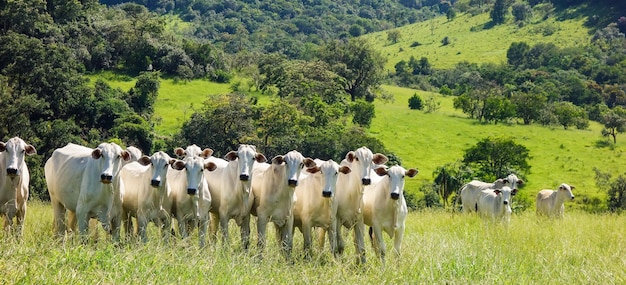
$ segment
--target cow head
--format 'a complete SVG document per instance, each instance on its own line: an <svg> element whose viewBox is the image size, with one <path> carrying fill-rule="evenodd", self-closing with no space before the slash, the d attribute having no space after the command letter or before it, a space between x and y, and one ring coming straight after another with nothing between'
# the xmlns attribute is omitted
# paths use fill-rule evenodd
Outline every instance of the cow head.
<svg viewBox="0 0 626 285"><path fill-rule="evenodd" d="M249 145L243 144L239 146L238 151L231 151L224 156L224 159L228 161L233 161L238 160L238 165L239 179L242 181L249 181L251 175L252 169L254 162L262 163L267 161L266 157L262 154L256 152L256 147L253 145Z"/></svg>
<svg viewBox="0 0 626 285"><path fill-rule="evenodd" d="M200 147L194 144L190 145L185 149L178 147L174 149L174 152L178 158L191 157L193 157L198 156L203 158L207 158L213 154L213 150L209 148L205 148L203 151Z"/></svg>
<svg viewBox="0 0 626 285"><path fill-rule="evenodd" d="M322 190L322 196L326 198L330 198L334 196L336 190L337 178L340 173L347 174L351 172L350 167L346 166L339 166L339 164L332 160L328 160L316 164L319 164L314 167L308 168L305 170L310 173L316 173L320 172L323 178L324 184Z"/></svg>
<svg viewBox="0 0 626 285"><path fill-rule="evenodd" d="M105 184L109 184L113 182L114 176L118 174L121 168L123 161L128 161L131 159L131 155L128 151L124 150L118 145L114 143L101 143L98 147L93 150L91 154L92 158L98 161L101 172L100 177L100 181Z"/></svg>
<svg viewBox="0 0 626 285"><path fill-rule="evenodd" d="M523 180L518 178L515 174L509 174L506 178L498 179L494 182L494 187L498 189L502 188L503 186L507 186L511 188L512 189L518 189L518 185L523 185L524 181Z"/></svg>
<svg viewBox="0 0 626 285"><path fill-rule="evenodd" d="M559 187L558 194L560 195L564 195L570 200L574 200L575 197L574 196L572 192L572 189L575 189L575 186L569 185L565 183L562 183Z"/></svg>
<svg viewBox="0 0 626 285"><path fill-rule="evenodd" d="M151 157L145 156L142 157L137 161L141 164L145 166L151 166L152 177L150 182L151 186L156 188L165 185L167 173L171 165L173 165L177 160L170 158L170 156L164 152L159 151L150 156Z"/></svg>
<svg viewBox="0 0 626 285"><path fill-rule="evenodd" d="M496 195L501 196L501 198L502 204L506 205L510 205L512 198L512 196L515 196L518 190L516 189L510 189L512 188L508 186L504 186L500 189L495 189L493 190Z"/></svg>
<svg viewBox="0 0 626 285"><path fill-rule="evenodd" d="M6 174L10 177L16 177L21 175L22 170L24 163L25 155L31 155L36 154L36 149L31 145L25 143L21 138L16 137L9 139L6 143L0 142L0 152L4 152L4 162L6 166Z"/></svg>
<svg viewBox="0 0 626 285"><path fill-rule="evenodd" d="M375 154L368 148L363 146L355 151L351 151L346 154L346 160L351 163L353 171L358 171L360 175L361 179L363 185L367 185L371 184L370 172L375 165L381 165L386 163L389 159L384 155L379 153Z"/></svg>
<svg viewBox="0 0 626 285"><path fill-rule="evenodd" d="M405 182L405 175L411 178L418 174L419 171L416 169L410 168L412 169L407 170L397 164L389 168L382 166L375 168L374 170L379 176L383 176L387 175L389 179L390 187L390 197L394 200L398 200L403 193L404 186Z"/></svg>
<svg viewBox="0 0 626 285"><path fill-rule="evenodd" d="M284 155L285 156L279 155L272 159L272 164L279 165L285 164L285 173L287 181L288 186L294 188L298 185L298 182L301 171L304 167L309 168L317 166L312 158L305 158L301 153L295 150L293 150Z"/></svg>
<svg viewBox="0 0 626 285"><path fill-rule="evenodd" d="M199 156L195 156L193 157L185 157L182 162L184 163L184 167L186 171L187 177L187 193L190 195L196 195L198 190L201 186L204 179L203 170L206 169L209 171L214 171L217 167L214 162L209 162L205 163L203 158ZM177 162L173 164L178 164Z"/></svg>
<svg viewBox="0 0 626 285"><path fill-rule="evenodd" d="M141 150L136 147L132 146L130 146L126 148L126 151L128 151L130 155L130 159L128 162L138 161L143 155Z"/></svg>

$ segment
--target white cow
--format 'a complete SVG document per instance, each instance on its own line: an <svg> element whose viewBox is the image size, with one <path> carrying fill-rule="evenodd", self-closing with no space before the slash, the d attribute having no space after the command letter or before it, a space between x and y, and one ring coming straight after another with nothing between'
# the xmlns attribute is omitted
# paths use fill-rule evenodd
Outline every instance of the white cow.
<svg viewBox="0 0 626 285"><path fill-rule="evenodd" d="M206 232L209 221L209 212L211 205L211 197L206 180L203 173L204 169L211 171L217 167L214 162L205 162L203 158L198 156L187 156L181 161L177 161L176 164L182 164L173 168L180 169L184 169L184 171L169 169L167 175L167 179L172 190L172 197L173 201L172 214L177 220L179 231L183 238L187 238L190 232L197 226L199 230L199 246L204 247L206 240Z"/></svg>
<svg viewBox="0 0 626 285"><path fill-rule="evenodd" d="M303 167L314 167L315 163L312 159L306 158L298 151L293 150L284 155L278 155L273 158L271 164L263 163L255 164L255 168L252 175L252 200L250 214L257 216L257 233L258 237L257 246L261 256L265 247L266 235L266 227L269 222L274 222L277 232L277 239L280 244L281 250L286 257L290 257L293 239L293 216L294 194L295 187L298 185L298 180Z"/></svg>
<svg viewBox="0 0 626 285"><path fill-rule="evenodd" d="M461 203L463 206L463 212L467 213L476 211L477 203L482 191L489 189L500 189L505 186L507 186L513 189L517 190L518 185L523 185L524 181L520 179L514 174L510 174L505 178L498 179L492 183L483 182L478 180L473 180L462 187L460 191L460 195Z"/></svg>
<svg viewBox="0 0 626 285"><path fill-rule="evenodd" d="M8 231L13 230L16 235L22 235L24 221L27 209L27 202L29 195L29 185L30 177L28 168L24 160L26 155L31 155L36 154L36 150L32 145L25 143L21 138L15 137L8 140L6 143L0 141L0 213L4 218L4 228ZM13 219L16 218L16 225L13 229Z"/></svg>
<svg viewBox="0 0 626 285"><path fill-rule="evenodd" d="M569 184L562 183L556 191L546 189L539 191L536 200L536 211L537 215L544 215L550 217L564 218L564 201L574 201L574 196L572 193L572 189L575 189L575 186L567 185Z"/></svg>
<svg viewBox="0 0 626 285"><path fill-rule="evenodd" d="M369 233L373 248L377 256L384 262L386 252L386 248L382 232L386 232L393 240L394 246L394 251L397 257L400 255L401 245L405 228L405 222L408 211L405 199L403 194L405 181L405 177L413 177L418 174L418 170L414 168L407 170L397 164L387 169L386 167L379 167L375 169L376 173L380 176L384 176L381 180L374 184L365 187L363 198L363 215L364 223L370 227Z"/></svg>
<svg viewBox="0 0 626 285"><path fill-rule="evenodd" d="M337 213L338 201L335 197L337 181L339 176L350 173L351 169L347 166L341 166L333 160L324 161L315 159L316 166L305 170L309 173L303 173L295 190L296 200L293 213L294 217L294 226L298 228L303 235L304 241L304 250L307 257L310 257L310 252L312 241L312 227L319 227L325 229L329 232L329 241L332 253L336 253L336 239L335 230L337 227L337 221L333 213Z"/></svg>
<svg viewBox="0 0 626 285"><path fill-rule="evenodd" d="M122 205L122 194L117 187L113 187L113 183L119 179L118 174L122 167L122 162L130 160L130 154L115 143L102 143L94 149L70 143L64 147L55 150L44 166L46 180L54 212L54 225L56 236L64 235L67 224L73 230L78 221L78 231L84 237L87 233L90 218L98 218L106 232L110 232L114 241L119 241ZM69 210L68 224L65 221L65 213Z"/></svg>
<svg viewBox="0 0 626 285"><path fill-rule="evenodd" d="M389 159L384 155L379 153L373 154L369 148L365 147L361 147L355 151L351 151L346 154L345 158L341 163L342 166L348 166L352 171L347 175L341 175L338 177L336 198L338 205L337 210L332 215L336 218L335 238L337 242L337 246L336 250L333 254L337 256L343 253L345 246L341 232L342 226L354 230L354 242L358 260L356 262L365 263L364 227L362 210L363 204L363 193L365 185L370 185L372 181L371 172L375 166L386 163ZM322 228L320 235L320 241L323 243L325 232Z"/></svg>
<svg viewBox="0 0 626 285"><path fill-rule="evenodd" d="M191 157L198 156L203 158L207 158L211 156L213 152L213 150L209 148L202 149L198 146L194 144L192 144L183 149L179 147L174 150L175 154L180 158L187 157Z"/></svg>
<svg viewBox="0 0 626 285"><path fill-rule="evenodd" d="M212 199L211 210L211 237L216 241L218 223L222 234L222 245L229 245L228 223L233 218L241 230L242 248L247 249L249 244L250 225L249 198L251 189L252 173L254 162L263 163L267 161L266 157L262 154L257 152L254 145L243 144L239 146L237 151L231 151L226 154L223 159L212 157L207 158L205 161L210 161L215 163L218 167L213 171L205 171L204 174L207 180Z"/></svg>
<svg viewBox="0 0 626 285"><path fill-rule="evenodd" d="M125 188L123 199L123 218L125 221L127 237L130 235L132 230L131 217L137 217L138 232L143 242L147 242L147 235L146 231L148 223L152 222L161 229L162 235L165 240L169 239L171 224L171 212L173 200L171 188L167 179L167 173L172 166L177 170L181 170L182 163L174 163L178 160L172 158L164 152L159 151L150 156L143 156L138 161L130 163L124 166L120 172L120 176Z"/></svg>
<svg viewBox="0 0 626 285"><path fill-rule="evenodd" d="M137 161L143 156L142 151L136 147L132 146L128 146L126 149L126 151L128 151L130 155L130 157L129 161L125 161L125 165L126 164Z"/></svg>
<svg viewBox="0 0 626 285"><path fill-rule="evenodd" d="M501 189L489 189L481 191L477 204L477 212L485 219L489 219L494 222L501 222L507 225L510 221L510 217L512 212L511 205L512 196L515 196L518 190L504 185Z"/></svg>

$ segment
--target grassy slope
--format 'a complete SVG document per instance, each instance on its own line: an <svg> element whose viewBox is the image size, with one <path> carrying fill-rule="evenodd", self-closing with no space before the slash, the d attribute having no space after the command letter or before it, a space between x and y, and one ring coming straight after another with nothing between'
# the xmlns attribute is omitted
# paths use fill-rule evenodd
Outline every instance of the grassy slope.
<svg viewBox="0 0 626 285"><path fill-rule="evenodd" d="M412 55L416 60L426 56L434 68L443 69L454 67L456 63L464 61L475 63L498 63L506 62L506 52L512 42L524 41L530 44L540 42L551 42L560 47L567 47L581 45L589 42L589 30L582 25L587 18L579 17L559 21L553 16L544 21L537 21L520 28L512 24L499 25L486 29L481 28L489 25L490 20L488 12L475 16L466 13L458 15L453 21L448 21L444 15L432 20L413 24L398 28L401 33L401 40L394 45L388 40L386 31L369 34L363 37L367 39L388 58L386 69L394 71L394 65L401 60L408 61ZM549 36L543 36L540 31L546 24L556 28L556 32ZM451 40L451 44L442 47L441 40L447 36ZM422 45L415 47L410 47L416 41ZM476 32L469 31L474 27Z"/></svg>

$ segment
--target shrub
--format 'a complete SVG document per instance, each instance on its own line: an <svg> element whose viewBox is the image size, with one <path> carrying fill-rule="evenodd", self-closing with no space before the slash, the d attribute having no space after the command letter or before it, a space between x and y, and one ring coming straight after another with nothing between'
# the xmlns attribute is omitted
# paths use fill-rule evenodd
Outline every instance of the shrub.
<svg viewBox="0 0 626 285"><path fill-rule="evenodd" d="M410 97L408 101L410 109L415 110L422 110L424 106L423 101L416 93L411 97Z"/></svg>

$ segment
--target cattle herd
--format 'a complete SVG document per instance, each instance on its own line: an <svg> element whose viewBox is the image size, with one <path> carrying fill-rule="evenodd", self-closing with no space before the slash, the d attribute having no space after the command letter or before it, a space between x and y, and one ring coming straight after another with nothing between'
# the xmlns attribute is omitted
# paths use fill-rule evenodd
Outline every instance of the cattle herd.
<svg viewBox="0 0 626 285"><path fill-rule="evenodd" d="M115 242L119 241L123 224L126 237L135 236L132 218L137 222L137 234L145 243L148 239L147 226L151 221L159 229L164 240L172 238L172 220L176 221L178 233L185 239L197 229L199 247L205 246L207 238L216 243L219 229L223 246L228 246L230 242L228 226L231 219L240 227L242 247L247 250L250 242L250 216L256 217L257 248L262 255L266 242L266 231L269 221L275 225L280 251L288 257L292 250L294 228L298 228L303 235L305 256L310 256L313 238L316 234L322 244L328 240L332 254L337 257L344 252L343 228L352 231L358 262L365 262L365 226L369 226L369 236L376 255L384 261L386 250L383 231L393 239L393 252L399 256L408 210L403 194L405 177L415 177L417 169L406 169L398 165L387 167L388 157L364 147L348 152L341 162L308 158L296 150L273 157L270 161L252 145L241 145L221 158L214 157L211 149L202 149L195 145L174 149L176 159L161 150L148 157L132 146L125 149L114 143L103 143L94 149L71 143L55 150L43 167L53 210L54 235L63 239L67 232L78 230L79 236L86 237L91 219L97 219ZM5 219L5 230L21 236L29 193L29 171L24 159L26 155L36 154L36 148L16 137L0 144L0 168L7 171L0 171L0 213ZM490 184L475 180L463 185L458 196L465 212L476 212L487 221L508 223L511 215L511 200L523 181L512 174ZM536 202L537 215L563 217L565 201L575 199L571 191L575 187L564 183L556 190L540 190Z"/></svg>

